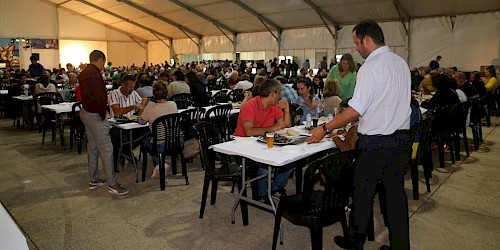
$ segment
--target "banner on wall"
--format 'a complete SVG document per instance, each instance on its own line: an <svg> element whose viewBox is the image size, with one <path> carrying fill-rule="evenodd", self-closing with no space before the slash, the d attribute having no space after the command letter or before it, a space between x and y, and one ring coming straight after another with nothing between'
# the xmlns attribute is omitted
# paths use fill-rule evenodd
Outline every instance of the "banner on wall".
<svg viewBox="0 0 500 250"><path fill-rule="evenodd" d="M12 43L12 39L8 38L0 38L0 62L5 63L7 67L18 67L20 66L19 53L19 43Z"/></svg>
<svg viewBox="0 0 500 250"><path fill-rule="evenodd" d="M33 48L40 49L59 49L59 44L57 39L31 39L31 44Z"/></svg>

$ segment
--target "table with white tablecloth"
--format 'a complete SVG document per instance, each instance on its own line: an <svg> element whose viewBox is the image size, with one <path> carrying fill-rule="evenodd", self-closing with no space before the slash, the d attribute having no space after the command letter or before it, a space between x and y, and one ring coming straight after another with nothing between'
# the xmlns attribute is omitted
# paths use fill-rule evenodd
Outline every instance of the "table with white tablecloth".
<svg viewBox="0 0 500 250"><path fill-rule="evenodd" d="M0 201L0 249L17 249L15 250L29 249L26 239L22 232L8 212Z"/></svg>

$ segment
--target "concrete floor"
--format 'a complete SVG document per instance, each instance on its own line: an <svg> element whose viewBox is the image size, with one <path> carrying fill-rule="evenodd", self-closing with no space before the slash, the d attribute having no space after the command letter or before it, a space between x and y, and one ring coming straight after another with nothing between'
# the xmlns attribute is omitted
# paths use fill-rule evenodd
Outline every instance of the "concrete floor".
<svg viewBox="0 0 500 250"><path fill-rule="evenodd" d="M135 183L135 174L128 164L118 175L118 181L131 191L123 197L111 196L104 187L92 191L87 189L88 179L85 149L82 155L78 155L75 149L63 151L60 146L49 143L41 147L41 136L38 132L16 131L10 119L0 118L0 200L24 231L31 249L237 249L271 249L274 219L271 214L253 207L249 208L250 226L243 227L238 209L235 225L231 224L230 211L234 198L229 186L220 186L216 206L207 206L204 219L198 219L203 176L198 159L188 165L190 185L186 186L180 176L169 176L166 191L159 191L159 179L148 179L142 183ZM499 249L500 243L500 158L498 154L500 147L500 118L493 117L491 128L482 127L485 139L480 149L472 152L468 159L462 151L462 159L452 166L447 155L446 168L433 171L431 193L425 193L422 169L420 173L420 201L411 200L411 179L406 175L406 190L409 198L411 245L413 249ZM283 247L278 245L278 249L310 249L309 231L305 228L297 227L284 221L285 238ZM387 243L388 231L381 223L377 201L375 207L376 241L367 243L365 249L377 249L382 244ZM324 249L339 249L333 242L333 236L342 233L339 224L324 229ZM294 189L294 179L289 182L289 194Z"/></svg>

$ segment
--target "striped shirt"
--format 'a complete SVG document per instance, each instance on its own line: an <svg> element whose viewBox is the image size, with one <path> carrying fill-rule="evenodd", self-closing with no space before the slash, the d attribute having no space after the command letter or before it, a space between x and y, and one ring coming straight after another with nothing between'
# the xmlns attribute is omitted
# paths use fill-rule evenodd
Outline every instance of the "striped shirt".
<svg viewBox="0 0 500 250"><path fill-rule="evenodd" d="M120 106L118 107L124 108L136 105L140 105L141 103L141 98L137 92L133 91L130 95L126 96L120 91L121 87L118 88L108 93L108 102L110 106L117 104ZM134 110L131 111L125 114L122 115L125 116L133 115ZM110 108L110 114L112 118L114 115L113 110L114 109Z"/></svg>

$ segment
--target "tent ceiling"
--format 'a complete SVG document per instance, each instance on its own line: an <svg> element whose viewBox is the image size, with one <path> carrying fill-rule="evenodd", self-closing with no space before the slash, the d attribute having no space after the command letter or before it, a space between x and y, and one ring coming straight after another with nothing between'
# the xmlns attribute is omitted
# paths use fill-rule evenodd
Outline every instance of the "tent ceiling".
<svg viewBox="0 0 500 250"><path fill-rule="evenodd" d="M173 1L161 0L48 0L51 2L105 24L146 40L157 40L158 38L149 31L104 12L98 8L105 10L148 28L167 37L178 39L197 36L187 31L190 30L204 36L223 35L222 30L226 35L231 35L231 31L223 28L224 26L238 33L257 32L267 31L266 24L269 29L275 31L273 25L259 20L258 14L283 29L324 26L323 20L313 7L304 0L282 0L278 1L260 0L176 0L196 11L190 11ZM496 11L500 9L500 0L481 0L481 5L477 1L463 0L329 0L311 0L312 4L318 6L323 12L340 25L353 24L365 19L371 19L381 21L399 20L399 15L395 6L398 2L403 15L407 14L412 18L491 11ZM124 2L128 1L173 22L172 24L167 23ZM245 5L252 9L252 13L241 6ZM177 26L187 28L184 33ZM218 27L212 23L212 19L220 26ZM199 16L196 12L203 13ZM333 25L327 21L327 25ZM236 1L242 2L237 5ZM90 5L99 7L95 8Z"/></svg>

